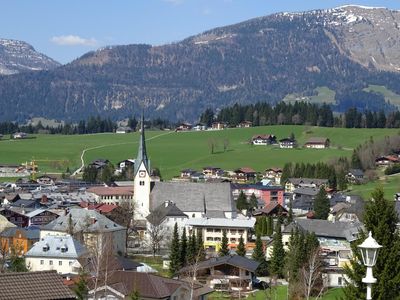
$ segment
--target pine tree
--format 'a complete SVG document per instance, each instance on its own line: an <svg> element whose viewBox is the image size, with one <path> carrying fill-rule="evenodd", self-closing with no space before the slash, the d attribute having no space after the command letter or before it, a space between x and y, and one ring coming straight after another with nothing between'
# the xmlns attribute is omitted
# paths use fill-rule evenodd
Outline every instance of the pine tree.
<svg viewBox="0 0 400 300"><path fill-rule="evenodd" d="M239 239L239 243L236 251L237 255L244 257L246 255L246 251L244 243L244 238L243 240L242 234Z"/></svg>
<svg viewBox="0 0 400 300"><path fill-rule="evenodd" d="M192 233L189 238L187 250L187 260L188 264L192 264L195 259L197 248L195 232L196 231L192 230Z"/></svg>
<svg viewBox="0 0 400 300"><path fill-rule="evenodd" d="M253 192L252 195L250 197L248 207L249 205L249 209L253 211L253 210L257 209L258 205L258 201L257 198Z"/></svg>
<svg viewBox="0 0 400 300"><path fill-rule="evenodd" d="M170 259L169 271L171 276L174 276L179 269L180 265L180 246L178 228L177 223L175 223L172 239L171 244L169 260Z"/></svg>
<svg viewBox="0 0 400 300"><path fill-rule="evenodd" d="M237 201L236 205L238 210L244 210L248 208L247 198L246 197L243 191L241 191L237 200Z"/></svg>
<svg viewBox="0 0 400 300"><path fill-rule="evenodd" d="M400 284L400 237L397 231L398 217L394 206L394 202L385 199L383 190L380 186L372 192L372 200L367 202L365 207L364 216L365 231L361 232L359 239L351 245L354 257L351 262L351 265L345 268L345 272L350 280L344 290L346 299L365 299L366 284L362 283L362 278L365 277L366 269L360 262L362 261L360 252L357 246L364 241L367 236L367 232L371 232L373 237L382 247L377 257L377 261L373 271L373 274L377 281L372 290L372 299L387 300L400 298L400 289L398 288Z"/></svg>
<svg viewBox="0 0 400 300"><path fill-rule="evenodd" d="M279 219L278 222L276 226L276 230L273 239L273 250L270 265L270 270L271 274L275 275L279 278L282 278L284 274L285 254L282 241L281 225L281 221Z"/></svg>
<svg viewBox="0 0 400 300"><path fill-rule="evenodd" d="M267 275L268 271L267 268L267 264L265 256L265 252L264 252L262 240L260 235L258 235L257 234L255 247L253 252L252 257L254 260L260 263L256 271L256 274L259 276Z"/></svg>
<svg viewBox="0 0 400 300"><path fill-rule="evenodd" d="M82 270L79 274L79 279L74 288L75 289L73 289L76 295L78 300L83 300L87 299L88 291L88 286L87 288L88 283L86 278L89 275L84 272Z"/></svg>
<svg viewBox="0 0 400 300"><path fill-rule="evenodd" d="M206 255L204 247L204 243L202 233L201 231L198 231L197 237L196 244L197 253L196 253L198 261L202 261L206 259Z"/></svg>
<svg viewBox="0 0 400 300"><path fill-rule="evenodd" d="M338 187L339 190L343 191L347 189L347 184L346 175L344 171L342 170L338 173L337 177L337 181Z"/></svg>
<svg viewBox="0 0 400 300"><path fill-rule="evenodd" d="M225 256L229 254L228 241L226 230L223 230L222 235L221 248L219 250L219 256Z"/></svg>
<svg viewBox="0 0 400 300"><path fill-rule="evenodd" d="M289 207L288 216L286 220L286 223L289 224L293 222L293 217L294 219L293 212L292 203L292 199L290 199L289 202Z"/></svg>
<svg viewBox="0 0 400 300"><path fill-rule="evenodd" d="M180 244L180 267L182 267L186 266L187 262L187 258L188 248L187 241L186 230L184 227L182 234Z"/></svg>
<svg viewBox="0 0 400 300"><path fill-rule="evenodd" d="M325 191L324 187L321 187L314 201L314 217L317 219L322 219L326 220L328 218L330 210L330 203Z"/></svg>

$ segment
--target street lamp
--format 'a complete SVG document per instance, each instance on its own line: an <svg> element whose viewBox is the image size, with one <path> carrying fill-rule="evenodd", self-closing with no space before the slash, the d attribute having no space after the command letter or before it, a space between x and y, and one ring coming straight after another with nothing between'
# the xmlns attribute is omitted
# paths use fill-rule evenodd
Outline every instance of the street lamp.
<svg viewBox="0 0 400 300"><path fill-rule="evenodd" d="M358 246L360 248L363 261L363 263L367 268L366 276L361 281L367 284L367 300L372 300L371 291L371 287L373 283L376 283L377 279L373 277L373 273L372 268L376 263L378 252L381 247L372 236L371 232L369 232L369 236L362 244Z"/></svg>

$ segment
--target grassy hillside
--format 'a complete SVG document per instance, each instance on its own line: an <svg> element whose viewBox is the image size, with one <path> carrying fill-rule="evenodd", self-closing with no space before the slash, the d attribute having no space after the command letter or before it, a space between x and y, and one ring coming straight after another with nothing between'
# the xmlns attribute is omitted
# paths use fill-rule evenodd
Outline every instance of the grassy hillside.
<svg viewBox="0 0 400 300"><path fill-rule="evenodd" d="M282 166L286 162L306 162L327 161L333 157L342 156L350 156L352 149L372 136L377 139L386 135L398 134L398 129L360 129L326 128L299 126L267 126L261 127L200 132L182 132L152 131L146 132L147 147L152 166L160 168L164 177L169 178L178 174L181 169L186 168L199 169L208 165L218 166L227 169L232 169L244 166L248 166L260 171L272 166ZM124 159L136 157L139 133L125 134L111 134L103 134L63 136L59 135L38 135L34 138L23 140L0 140L0 163L21 163L32 159L36 160L42 172L64 172L67 166L72 170L80 166L80 157L83 150L88 149L84 157L86 163L97 158L108 158L114 163ZM249 139L256 134L275 134L278 139L289 136L292 131L301 145L310 137L315 136L329 137L332 143L332 148L324 150L304 149L280 149L276 146L253 146L248 144ZM213 155L208 145L209 140L214 140L218 144ZM223 151L223 140L229 140L229 145L227 151Z"/></svg>

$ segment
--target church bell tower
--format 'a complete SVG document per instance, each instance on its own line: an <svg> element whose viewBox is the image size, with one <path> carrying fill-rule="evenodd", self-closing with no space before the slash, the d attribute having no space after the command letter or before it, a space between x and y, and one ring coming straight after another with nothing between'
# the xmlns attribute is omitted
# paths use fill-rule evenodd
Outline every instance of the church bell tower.
<svg viewBox="0 0 400 300"><path fill-rule="evenodd" d="M138 151L137 157L134 164L134 189L135 211L135 218L140 219L145 219L150 212L150 185L151 181L150 172L150 162L147 156L145 140L144 117L142 113L141 122L141 128Z"/></svg>

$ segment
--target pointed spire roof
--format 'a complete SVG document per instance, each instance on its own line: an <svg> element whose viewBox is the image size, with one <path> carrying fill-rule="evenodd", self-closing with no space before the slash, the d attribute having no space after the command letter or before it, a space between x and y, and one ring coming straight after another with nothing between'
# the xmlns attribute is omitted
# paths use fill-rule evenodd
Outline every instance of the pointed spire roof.
<svg viewBox="0 0 400 300"><path fill-rule="evenodd" d="M134 168L134 175L135 177L142 162L143 162L146 169L149 174L149 164L147 155L145 139L144 119L144 115L142 112L141 121L141 129L139 143L137 158L136 157Z"/></svg>

